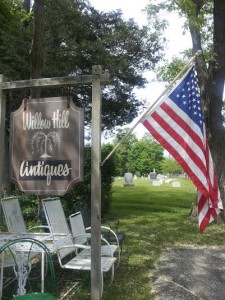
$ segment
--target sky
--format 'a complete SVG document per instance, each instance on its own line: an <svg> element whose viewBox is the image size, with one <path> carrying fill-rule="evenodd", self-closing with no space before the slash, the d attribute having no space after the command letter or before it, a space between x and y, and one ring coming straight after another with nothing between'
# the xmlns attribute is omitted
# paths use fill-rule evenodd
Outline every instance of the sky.
<svg viewBox="0 0 225 300"><path fill-rule="evenodd" d="M92 6L101 11L110 11L114 10L121 9L123 16L125 20L132 18L136 21L139 26L147 25L147 17L143 10L148 4L149 0L129 1L131 0L89 0ZM173 56L178 56L180 52L186 49L191 47L191 39L189 34L183 35L183 29L182 29L184 21L180 18L174 13L167 14L163 16L168 19L170 25L165 34L168 41L165 57L167 60L171 60ZM145 98L150 106L163 92L165 87L163 83L160 83L155 80L155 74L152 72L147 72L144 74L149 83L142 89L135 90L136 95L141 98ZM147 131L143 125L139 124L133 132L140 138ZM125 126L131 128L136 124L140 117L140 116L131 123Z"/></svg>

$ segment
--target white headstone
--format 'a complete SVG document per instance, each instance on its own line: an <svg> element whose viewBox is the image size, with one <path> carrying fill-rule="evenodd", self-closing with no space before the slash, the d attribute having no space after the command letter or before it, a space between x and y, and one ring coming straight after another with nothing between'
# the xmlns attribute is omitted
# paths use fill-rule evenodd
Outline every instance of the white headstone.
<svg viewBox="0 0 225 300"><path fill-rule="evenodd" d="M173 181L172 183L172 187L181 187L181 183L177 181Z"/></svg>
<svg viewBox="0 0 225 300"><path fill-rule="evenodd" d="M133 186L134 185L133 178L133 174L129 172L127 172L126 174L125 172L124 179L124 186Z"/></svg>
<svg viewBox="0 0 225 300"><path fill-rule="evenodd" d="M152 180L152 185L155 186L160 186L161 185L161 181L159 180Z"/></svg>
<svg viewBox="0 0 225 300"><path fill-rule="evenodd" d="M171 180L173 179L169 178L165 180L165 183L171 183L173 181Z"/></svg>

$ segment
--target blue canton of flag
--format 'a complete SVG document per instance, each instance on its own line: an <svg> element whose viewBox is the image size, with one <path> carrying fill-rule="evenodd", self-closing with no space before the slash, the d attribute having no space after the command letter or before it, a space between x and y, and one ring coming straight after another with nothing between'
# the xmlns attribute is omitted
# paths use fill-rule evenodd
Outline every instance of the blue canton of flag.
<svg viewBox="0 0 225 300"><path fill-rule="evenodd" d="M179 107L199 126L202 132L203 132L203 117L201 101L199 88L198 85L196 76L193 69L191 69L191 70L188 74L184 79L170 95L171 100L173 100L176 104Z"/></svg>

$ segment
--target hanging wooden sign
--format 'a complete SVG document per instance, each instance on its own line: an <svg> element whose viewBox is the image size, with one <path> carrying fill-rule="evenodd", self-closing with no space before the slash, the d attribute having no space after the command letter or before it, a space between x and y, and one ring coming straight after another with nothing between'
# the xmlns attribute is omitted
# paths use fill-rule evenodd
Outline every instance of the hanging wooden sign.
<svg viewBox="0 0 225 300"><path fill-rule="evenodd" d="M20 190L28 194L45 195L63 195L71 189L75 183L83 180L83 159L84 137L84 113L83 109L77 107L65 97L58 97L54 98L25 99L19 109L11 114L10 156L11 161L10 168L10 179L18 186Z"/></svg>

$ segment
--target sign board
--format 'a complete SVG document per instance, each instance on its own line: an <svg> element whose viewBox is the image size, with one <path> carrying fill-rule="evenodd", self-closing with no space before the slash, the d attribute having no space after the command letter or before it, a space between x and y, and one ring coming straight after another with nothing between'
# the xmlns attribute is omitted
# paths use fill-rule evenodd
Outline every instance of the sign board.
<svg viewBox="0 0 225 300"><path fill-rule="evenodd" d="M83 159L84 137L84 113L83 109L77 107L65 97L58 97L54 98L25 99L19 109L11 114L10 147L10 179L18 186L20 190L28 194L45 195L63 195L71 189L75 183L83 180Z"/></svg>

